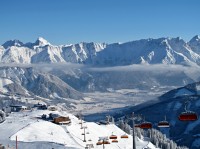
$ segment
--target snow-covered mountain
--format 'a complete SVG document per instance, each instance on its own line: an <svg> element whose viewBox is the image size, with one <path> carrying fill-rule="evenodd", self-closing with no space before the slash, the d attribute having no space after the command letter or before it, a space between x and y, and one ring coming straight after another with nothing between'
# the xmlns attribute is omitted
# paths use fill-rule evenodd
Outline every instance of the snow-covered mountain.
<svg viewBox="0 0 200 149"><path fill-rule="evenodd" d="M82 94L71 87L66 83L57 77L53 75L47 73L43 73L36 70L32 68L9 67L1 67L0 70L0 90L2 93L11 94L19 94L23 96L28 96L33 97L34 95L46 98L53 99L60 99L67 98L78 99L82 99Z"/></svg>
<svg viewBox="0 0 200 149"><path fill-rule="evenodd" d="M144 115L145 116L145 120L152 122L154 128L159 129L158 127L157 126L158 122L164 120L165 115L170 124L170 128L164 128L160 129L163 132L171 139L175 141L178 145L182 145L186 146L191 149L199 149L200 147L200 141L199 137L200 131L199 126L200 128L200 118L196 121L184 122L179 120L178 117L182 112L185 112L185 102L187 102L187 110L193 111L197 113L199 116L200 112L200 82L196 82L185 86L183 87L172 90L162 95L156 103L145 103L142 105L140 105L128 110L129 112L133 110L135 113Z"/></svg>
<svg viewBox="0 0 200 149"><path fill-rule="evenodd" d="M166 38L141 40L119 44L118 43L109 45L101 52L100 51L94 61L95 64L106 65L120 65L141 64L145 63L150 64L186 64L189 62L193 62L199 64L200 60L200 58L199 54L195 53L189 45L182 39L178 37L179 38Z"/></svg>
<svg viewBox="0 0 200 149"><path fill-rule="evenodd" d="M33 43L28 43L24 44L18 40L13 40L5 42L0 48L1 52L0 54L2 63L50 63L65 62L80 63L84 63L86 60L91 61L96 55L96 53L100 51L106 47L106 44L92 43L83 43L72 45L62 45L58 46L50 44L48 41L41 37L40 37Z"/></svg>
<svg viewBox="0 0 200 149"><path fill-rule="evenodd" d="M137 64L141 64L145 63L152 64L182 64L193 63L200 64L200 41L199 36L196 36L187 42L180 38L169 38L149 39L145 39L123 43L122 44L118 43L111 44L99 43L82 43L70 45L58 45L58 46L50 44L48 41L41 37L40 37L33 43L23 43L18 40L13 40L5 42L0 49L1 51L0 55L2 58L0 59L2 63L54 63L63 62L80 63L98 65L109 66Z"/></svg>

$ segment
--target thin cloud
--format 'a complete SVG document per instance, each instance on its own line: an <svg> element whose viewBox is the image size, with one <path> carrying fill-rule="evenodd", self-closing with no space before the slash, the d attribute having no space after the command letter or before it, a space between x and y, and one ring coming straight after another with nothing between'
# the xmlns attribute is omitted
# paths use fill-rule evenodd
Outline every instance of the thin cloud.
<svg viewBox="0 0 200 149"><path fill-rule="evenodd" d="M27 68L32 67L36 69L41 71L48 72L54 70L61 70L66 71L74 69L79 69L83 71L90 72L115 72L142 72L146 73L150 72L155 74L172 73L180 73L180 72L184 73L191 78L195 80L199 79L200 77L200 66L196 65L190 65L186 66L180 65L172 65L160 64L146 65L136 64L125 66L104 67L95 67L87 65L80 64L66 63L58 63L44 64L46 63L38 64L21 64L13 63L11 64L0 64L0 67L16 67Z"/></svg>

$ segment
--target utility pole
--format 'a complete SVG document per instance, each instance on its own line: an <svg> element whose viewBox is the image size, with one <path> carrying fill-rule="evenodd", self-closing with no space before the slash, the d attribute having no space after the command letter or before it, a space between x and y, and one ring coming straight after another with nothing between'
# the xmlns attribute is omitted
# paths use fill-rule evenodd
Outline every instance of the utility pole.
<svg viewBox="0 0 200 149"><path fill-rule="evenodd" d="M83 121L81 116L81 129L83 129Z"/></svg>
<svg viewBox="0 0 200 149"><path fill-rule="evenodd" d="M88 127L86 126L83 127L84 131L84 135L83 133L84 137L83 143L84 142L86 142L86 136L85 129Z"/></svg>
<svg viewBox="0 0 200 149"><path fill-rule="evenodd" d="M81 124L81 129L83 129L83 118L84 118L80 113L80 118L81 122L78 124Z"/></svg>
<svg viewBox="0 0 200 149"><path fill-rule="evenodd" d="M103 146L103 149L105 149L105 143L108 139L108 137L99 137L99 140L102 140L103 144L102 142Z"/></svg>
<svg viewBox="0 0 200 149"><path fill-rule="evenodd" d="M103 138L103 149L105 149L105 138Z"/></svg>
<svg viewBox="0 0 200 149"><path fill-rule="evenodd" d="M135 128L134 124L135 126L134 121L134 112L132 113L132 117L133 129L132 127L133 133L133 149L136 149L135 134L135 132L134 129Z"/></svg>
<svg viewBox="0 0 200 149"><path fill-rule="evenodd" d="M16 137L16 149L18 149L18 147L17 144L18 146L17 141L17 135Z"/></svg>

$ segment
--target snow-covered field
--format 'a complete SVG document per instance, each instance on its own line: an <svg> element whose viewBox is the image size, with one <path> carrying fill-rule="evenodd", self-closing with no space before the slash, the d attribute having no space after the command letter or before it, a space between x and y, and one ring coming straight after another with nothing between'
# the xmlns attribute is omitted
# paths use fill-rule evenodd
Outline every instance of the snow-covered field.
<svg viewBox="0 0 200 149"><path fill-rule="evenodd" d="M87 144L93 144L95 149L101 149L103 145L96 145L100 137L108 137L113 134L117 135L118 139L118 143L105 144L105 148L110 149L132 149L132 136L128 135L128 139L121 139L121 135L126 134L114 124L104 125L99 125L93 122L84 122L83 126L87 127L85 131L86 131L86 142L83 142L84 138L83 134L84 130L81 127L80 120L71 114L64 111L55 111L52 113L56 113L65 116L69 116L71 120L71 125L57 125L47 121L45 121L39 118L43 114L48 114L53 112L48 110L34 110L32 111L27 111L12 113L6 118L6 121L0 124L0 143L6 146L15 147L15 140L17 135L18 143L18 148L29 149L27 148L36 149L45 149L49 148L64 149L64 148L71 149L84 149ZM141 149L145 147L154 148L154 145L147 141L141 140L136 138L137 149Z"/></svg>

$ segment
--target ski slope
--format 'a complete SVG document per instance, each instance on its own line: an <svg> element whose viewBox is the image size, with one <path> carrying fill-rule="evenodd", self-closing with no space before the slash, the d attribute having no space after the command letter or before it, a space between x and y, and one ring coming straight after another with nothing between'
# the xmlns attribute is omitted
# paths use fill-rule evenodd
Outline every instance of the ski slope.
<svg viewBox="0 0 200 149"><path fill-rule="evenodd" d="M84 138L83 134L84 130L81 127L80 120L75 116L64 111L54 111L54 112L46 110L34 110L32 111L26 111L22 112L12 113L7 117L5 122L0 124L0 132L5 135L0 135L0 143L14 147L15 145L16 135L18 140L18 147L35 149L36 148L49 148L49 146L56 148L63 149L67 148L68 149L83 149L89 144L93 144L95 149L100 149L104 147L101 145L96 145L100 137L108 137L113 134L118 136L118 143L105 144L105 149L132 149L132 136L129 134L127 139L121 139L121 135L126 133L113 124L105 125L99 125L93 122L83 122L82 126L87 127L85 130L86 136L86 142L83 142ZM57 125L47 121L45 121L39 118L43 114L48 114L50 113L54 113L65 116L69 116L71 120L71 125ZM136 138L137 149L142 149L146 147L153 149L155 149L154 145L147 141L139 140L141 139Z"/></svg>

